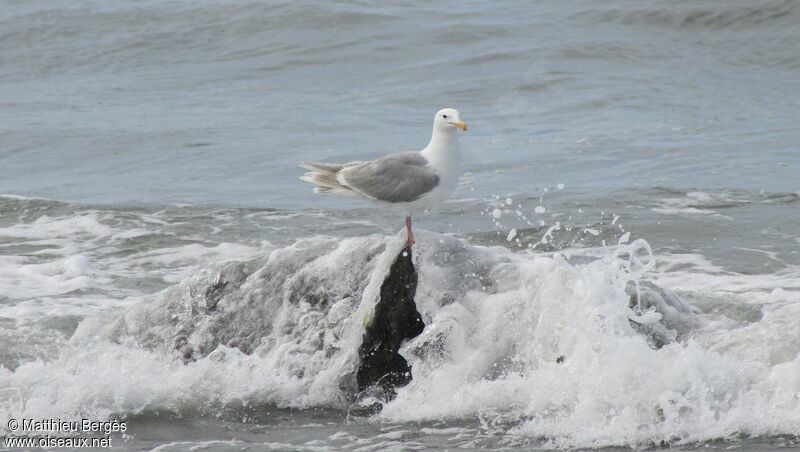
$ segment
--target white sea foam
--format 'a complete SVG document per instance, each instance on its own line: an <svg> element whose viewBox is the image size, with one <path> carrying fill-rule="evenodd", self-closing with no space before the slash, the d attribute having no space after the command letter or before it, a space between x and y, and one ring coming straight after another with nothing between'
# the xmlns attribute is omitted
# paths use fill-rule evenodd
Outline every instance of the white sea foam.
<svg viewBox="0 0 800 452"><path fill-rule="evenodd" d="M248 244L208 242L200 238L193 239L184 235L177 237L168 228L171 222L148 213L140 215L85 210L63 214L44 214L30 221L22 221L0 228L0 295L10 300L0 306L0 316L25 321L47 315L87 315L99 310L108 310L130 302L152 289L182 280L209 263L245 259L261 254L273 247L266 241ZM165 246L165 242L182 244L177 246ZM149 281L143 291L141 281Z"/></svg>
<svg viewBox="0 0 800 452"><path fill-rule="evenodd" d="M740 297L749 304L771 303L782 297L788 301L800 302L800 266L788 265L772 273L744 274L733 272L715 264L705 257L697 254L671 254L659 257L659 271L653 275L654 280L664 286L697 294L718 295L730 297Z"/></svg>
<svg viewBox="0 0 800 452"><path fill-rule="evenodd" d="M718 212L718 209L732 207L756 201L747 197L734 195L729 193L711 193L699 191L691 191L686 193L681 197L673 197L658 199L656 204L651 210L658 213L667 214L684 214L707 215L713 215L730 218Z"/></svg>
<svg viewBox="0 0 800 452"><path fill-rule="evenodd" d="M475 247L450 237L419 231L415 259L420 276L416 301L426 323L425 331L401 350L413 366L414 378L383 411L379 418L398 422L480 417L517 438L548 438L553 447L588 447L625 444L640 445L663 440L690 442L742 434L800 434L800 357L800 343L795 336L800 311L796 288L786 279L781 290L770 284L736 284L750 278L705 267L702 280L687 278L686 262L709 265L698 257L686 256L680 270L667 256L654 272L643 241L598 252L600 259L574 264L559 255L515 254L501 247ZM121 317L86 320L75 337L61 346L59 355L25 363L13 370L0 368L0 411L4 417L83 416L98 418L157 410L185 412L207 411L228 403L270 403L288 407L341 406L340 383L352 368L364 317L370 312L385 271L402 244L402 238L371 238L340 240L312 239L273 252L267 263L253 272L245 266L213 267L137 305ZM657 349L632 327L627 284L651 277L667 288L672 284L704 310L686 319L680 338ZM714 303L729 294L701 289L714 286L715 278L724 278L745 307L752 296L758 315L742 317L714 310ZM230 281L216 310L205 312L209 289L226 277ZM182 328L196 359L184 364L173 349Z"/></svg>
<svg viewBox="0 0 800 452"><path fill-rule="evenodd" d="M38 297L52 295L65 294L76 291L96 287L108 281L85 256L78 254L67 257L38 263L28 262L27 258L16 256L0 256L0 286L6 296L17 298L30 297L33 293Z"/></svg>

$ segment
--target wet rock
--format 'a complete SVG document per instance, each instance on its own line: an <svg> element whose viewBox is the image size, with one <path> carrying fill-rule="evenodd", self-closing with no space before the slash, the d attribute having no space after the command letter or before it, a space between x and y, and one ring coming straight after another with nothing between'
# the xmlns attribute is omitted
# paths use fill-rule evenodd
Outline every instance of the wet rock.
<svg viewBox="0 0 800 452"><path fill-rule="evenodd" d="M357 387L361 394L355 406L359 413L372 414L380 410L381 400L386 401L391 400L395 394L395 388L407 385L412 379L411 368L398 351L404 341L417 336L423 331L425 325L416 308L414 300L417 284L417 274L412 261L411 248L405 248L397 256L381 286L379 299L374 309L374 314L366 327L358 353L360 363L356 372Z"/></svg>
<svg viewBox="0 0 800 452"><path fill-rule="evenodd" d="M640 281L639 286L631 282L625 289L630 298L629 305L632 309L651 310L661 314L661 320L651 324L641 324L631 320L630 324L635 331L646 336L651 347L655 349L660 349L665 345L682 339L696 322L693 316L699 312L696 308L682 301L678 295L671 291L658 286L648 281Z"/></svg>

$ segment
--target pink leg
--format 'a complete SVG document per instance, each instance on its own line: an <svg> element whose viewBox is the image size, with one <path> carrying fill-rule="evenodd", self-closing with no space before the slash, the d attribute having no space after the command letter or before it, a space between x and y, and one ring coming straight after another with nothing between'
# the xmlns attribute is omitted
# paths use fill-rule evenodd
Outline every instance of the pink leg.
<svg viewBox="0 0 800 452"><path fill-rule="evenodd" d="M412 223L411 216L407 215L405 219L405 222L407 230L407 244L410 249L413 246L415 242L412 230Z"/></svg>

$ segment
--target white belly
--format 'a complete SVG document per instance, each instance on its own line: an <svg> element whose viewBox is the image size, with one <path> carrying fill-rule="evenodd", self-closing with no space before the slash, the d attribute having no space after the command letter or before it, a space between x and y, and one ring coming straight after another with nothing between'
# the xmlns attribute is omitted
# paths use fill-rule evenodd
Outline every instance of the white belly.
<svg viewBox="0 0 800 452"><path fill-rule="evenodd" d="M435 188L415 201L408 203L403 203L406 211L419 211L436 207L441 204L451 196L457 185L459 177L459 173L458 168L451 168L450 171L443 172L439 174L440 178L439 183Z"/></svg>

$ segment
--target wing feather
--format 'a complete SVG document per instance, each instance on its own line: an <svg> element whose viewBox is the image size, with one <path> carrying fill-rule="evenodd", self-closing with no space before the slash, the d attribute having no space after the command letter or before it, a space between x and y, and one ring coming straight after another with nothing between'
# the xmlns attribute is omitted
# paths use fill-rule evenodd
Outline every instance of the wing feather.
<svg viewBox="0 0 800 452"><path fill-rule="evenodd" d="M428 161L416 151L385 156L376 160L350 165L346 165L336 173L336 180L341 184L369 198L393 203L410 202L415 201L435 188L439 182L439 177L429 165Z"/></svg>

